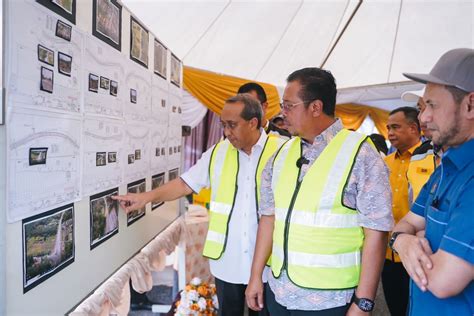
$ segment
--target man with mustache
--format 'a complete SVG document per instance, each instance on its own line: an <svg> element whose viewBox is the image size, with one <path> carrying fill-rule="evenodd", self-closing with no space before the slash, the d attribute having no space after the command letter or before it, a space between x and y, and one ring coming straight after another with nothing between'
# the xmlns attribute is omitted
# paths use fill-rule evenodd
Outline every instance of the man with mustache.
<svg viewBox="0 0 474 316"><path fill-rule="evenodd" d="M404 73L407 78L426 84L426 88L423 98L426 108L419 118L431 133L434 144L447 149L441 160L441 164L432 175L413 204L410 211L394 228L389 244L393 251L398 253L403 264L411 278L409 315L474 315L474 223L473 216L474 192L474 49L461 48L448 51L439 59L429 74ZM416 234L424 230L424 237Z"/></svg>
<svg viewBox="0 0 474 316"><path fill-rule="evenodd" d="M418 111L412 107L401 107L390 112L387 123L388 139L397 150L384 159L390 171L390 181L392 192L392 211L396 223L409 211L410 204L407 174L411 160L416 150L421 145L420 136L420 127L418 119ZM387 305L392 316L405 316L408 303L409 289L409 277L398 257L391 249L387 249L386 257L382 274L382 284Z"/></svg>
<svg viewBox="0 0 474 316"><path fill-rule="evenodd" d="M254 310L261 310L267 305L270 315L367 315L374 307L374 299L385 255L387 234L392 229L391 198L387 169L381 157L364 135L344 129L340 120L335 117L335 107L337 90L335 80L330 72L319 68L303 68L289 75L283 97L282 113L289 131L295 137L287 141L267 165L262 175L260 207L261 218L259 224L257 242L249 285L246 291L247 304ZM268 275L268 285L263 286L262 273L271 252L271 271Z"/></svg>
<svg viewBox="0 0 474 316"><path fill-rule="evenodd" d="M248 283L255 244L258 221L258 193L260 189L260 175L267 161L280 147L283 142L279 137L269 136L261 129L262 110L259 102L248 94L240 94L227 100L221 113L221 121L226 138L205 152L196 164L178 178L149 192L115 197L127 212L144 207L149 202L171 201L207 187L211 188L209 229L203 251L203 255L209 258L211 273L215 276L219 306L219 315L230 316L240 316L244 314L245 297L244 293ZM259 314L250 310L250 315Z"/></svg>

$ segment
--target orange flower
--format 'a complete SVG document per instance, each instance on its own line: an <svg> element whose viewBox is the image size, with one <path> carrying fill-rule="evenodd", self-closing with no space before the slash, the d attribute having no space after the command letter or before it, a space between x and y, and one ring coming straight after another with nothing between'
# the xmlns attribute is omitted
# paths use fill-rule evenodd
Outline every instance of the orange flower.
<svg viewBox="0 0 474 316"><path fill-rule="evenodd" d="M212 295L216 294L216 287L212 287L211 289L211 293Z"/></svg>
<svg viewBox="0 0 474 316"><path fill-rule="evenodd" d="M206 286L202 285L198 287L197 291L200 295L205 297L206 296L208 295L208 290Z"/></svg>
<svg viewBox="0 0 474 316"><path fill-rule="evenodd" d="M192 309L190 310L199 311L200 308L199 307L197 303L193 303L195 304L192 304L190 308Z"/></svg>
<svg viewBox="0 0 474 316"><path fill-rule="evenodd" d="M186 285L185 290L188 292L192 290L194 288L190 285Z"/></svg>

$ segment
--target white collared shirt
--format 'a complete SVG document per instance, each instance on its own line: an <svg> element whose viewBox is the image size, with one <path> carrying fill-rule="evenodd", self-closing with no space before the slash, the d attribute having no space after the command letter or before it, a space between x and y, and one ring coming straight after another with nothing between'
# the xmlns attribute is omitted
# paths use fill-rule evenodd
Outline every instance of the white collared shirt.
<svg viewBox="0 0 474 316"><path fill-rule="evenodd" d="M221 257L217 260L209 260L211 273L216 277L227 282L237 284L248 284L255 247L257 230L258 226L256 205L255 200L255 175L258 162L268 136L261 128L261 134L256 144L252 147L250 156L241 150L239 150L239 170L237 182L238 188L234 206L228 228L228 235L225 250ZM214 146L203 154L200 160L186 172L180 176L186 184L195 192L199 192L202 188L210 186L209 171L210 158ZM266 283L267 274L264 270L263 277Z"/></svg>

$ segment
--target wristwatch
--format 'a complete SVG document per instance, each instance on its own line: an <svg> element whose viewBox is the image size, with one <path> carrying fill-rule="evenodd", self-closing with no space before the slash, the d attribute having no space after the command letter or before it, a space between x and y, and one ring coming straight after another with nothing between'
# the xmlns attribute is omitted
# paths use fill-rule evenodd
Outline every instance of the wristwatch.
<svg viewBox="0 0 474 316"><path fill-rule="evenodd" d="M352 298L352 302L356 304L359 308L360 309L365 312L369 312L373 310L375 304L374 301L371 300L367 298L358 298L354 292L354 294Z"/></svg>
<svg viewBox="0 0 474 316"><path fill-rule="evenodd" d="M403 232L393 232L389 241L388 245L389 247L394 253L398 254L398 253L393 247L393 245L396 239L399 235L405 233Z"/></svg>

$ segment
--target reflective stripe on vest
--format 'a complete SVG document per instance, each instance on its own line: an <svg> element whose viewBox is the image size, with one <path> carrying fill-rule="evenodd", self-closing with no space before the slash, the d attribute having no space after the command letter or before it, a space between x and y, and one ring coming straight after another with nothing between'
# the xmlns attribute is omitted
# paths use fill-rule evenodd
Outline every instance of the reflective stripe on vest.
<svg viewBox="0 0 474 316"><path fill-rule="evenodd" d="M301 156L301 138L294 138L284 145L275 158L273 168L272 186L275 199L275 220L273 240L272 271L275 277L279 277L282 269L286 269L289 279L299 287L318 289L340 289L356 287L359 281L361 253L363 242L363 230L358 224L356 211L342 205L343 192L350 175L357 154L366 136L343 129L333 138L313 164L309 168L301 182L298 181L300 170L295 164Z"/></svg>
<svg viewBox="0 0 474 316"><path fill-rule="evenodd" d="M237 194L237 185L239 169L239 152L227 139L218 143L213 150L211 155L209 168L211 189L211 198L209 211L209 228L204 247L203 255L211 259L219 259L225 250L227 239L228 227ZM284 141L283 139L276 137L268 137L257 165L255 178L256 184L256 189L259 197L260 185L260 178L264 167L271 156L280 148Z"/></svg>

